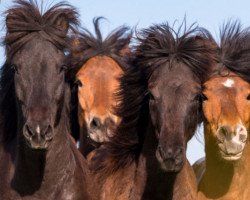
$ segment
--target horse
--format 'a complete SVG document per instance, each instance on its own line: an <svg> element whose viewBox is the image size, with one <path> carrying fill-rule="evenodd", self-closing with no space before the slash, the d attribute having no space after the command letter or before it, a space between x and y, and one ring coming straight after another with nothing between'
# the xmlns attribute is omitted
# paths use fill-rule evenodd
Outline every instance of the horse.
<svg viewBox="0 0 250 200"><path fill-rule="evenodd" d="M183 200L195 200L197 193L195 175L185 155L187 143L194 134L200 118L201 103L200 99L201 91L201 83L206 79L206 75L214 58L215 47L210 42L210 37L204 29L192 26L181 32L183 25L175 32L173 27L165 23L152 26L137 33L137 44L134 48L134 58L130 65L121 78L120 89L118 96L121 102L116 110L122 120L110 141L104 144L91 155L90 162L90 168L94 176L95 181L99 183L101 188L96 198L102 200L123 200L127 199L134 200L164 200L168 199Z"/></svg>
<svg viewBox="0 0 250 200"><path fill-rule="evenodd" d="M249 199L250 193L249 187L250 173L249 174L250 160L250 147L248 143L249 139L250 121L250 83L250 28L243 29L239 21L231 21L222 26L220 37L220 43L218 46L218 62L214 64L213 71L208 80L204 83L203 90L204 135L205 137L205 151L206 155L205 162L205 169L198 187L198 199L215 199L220 200L237 199L244 200Z"/></svg>
<svg viewBox="0 0 250 200"><path fill-rule="evenodd" d="M129 44L132 36L132 33L127 26L122 26L112 31L104 40L100 30L100 24L101 16L93 20L93 22L95 29L95 36L85 28L77 37L72 38L72 43L69 58L71 68L70 79L72 87L72 98L71 127L74 137L78 140L80 134L80 142L79 149L85 157L94 149L99 147L103 142L108 141L110 137L112 137L114 130L122 120L114 113L113 109L119 102L117 101L115 93L119 88L119 77L123 74L124 70L127 66L127 61L130 56Z"/></svg>
<svg viewBox="0 0 250 200"><path fill-rule="evenodd" d="M67 69L65 52L67 51L68 45L69 34L77 30L78 24L78 15L76 9L70 5L62 2L55 5L42 14L40 10L40 6L35 1L17 0L13 6L6 11L6 26L7 30L4 42L6 49L6 61L1 70L0 86L1 90L0 111L0 199L5 200L53 200L57 199L64 200L86 200L90 199L87 189L89 177L89 173L86 162L78 151L70 138L69 121L68 115L69 111L69 107L70 91L69 84L65 82L65 74Z"/></svg>

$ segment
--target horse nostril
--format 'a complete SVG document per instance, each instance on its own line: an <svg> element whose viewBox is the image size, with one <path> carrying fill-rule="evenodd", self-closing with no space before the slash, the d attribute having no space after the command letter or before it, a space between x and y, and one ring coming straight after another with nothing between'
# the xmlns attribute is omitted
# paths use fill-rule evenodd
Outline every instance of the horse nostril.
<svg viewBox="0 0 250 200"><path fill-rule="evenodd" d="M218 140L219 138L220 142L224 142L225 139L229 139L230 140L233 136L233 132L231 128L232 127L226 126L222 126L221 128L220 126L219 133Z"/></svg>
<svg viewBox="0 0 250 200"><path fill-rule="evenodd" d="M25 124L24 132L24 136L29 139L35 135L35 133L30 126L26 125Z"/></svg>
<svg viewBox="0 0 250 200"><path fill-rule="evenodd" d="M44 133L46 141L47 140L51 140L53 137L53 131L51 125L49 125L45 131Z"/></svg>
<svg viewBox="0 0 250 200"><path fill-rule="evenodd" d="M246 142L247 138L248 137L244 134L240 134L239 137L240 141L244 143Z"/></svg>
<svg viewBox="0 0 250 200"><path fill-rule="evenodd" d="M100 128L101 124L101 122L99 118L94 117L91 122L90 125L91 128Z"/></svg>

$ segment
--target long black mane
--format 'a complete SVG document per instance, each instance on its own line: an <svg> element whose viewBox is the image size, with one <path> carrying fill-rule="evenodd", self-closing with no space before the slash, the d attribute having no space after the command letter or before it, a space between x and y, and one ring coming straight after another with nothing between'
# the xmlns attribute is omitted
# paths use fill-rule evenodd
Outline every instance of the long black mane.
<svg viewBox="0 0 250 200"><path fill-rule="evenodd" d="M181 62L191 69L201 83L205 81L209 73L211 66L215 59L216 55L216 46L210 34L204 29L192 26L188 29L184 26L184 32L180 33L183 27L179 28L177 32L167 24L155 25L147 29L142 30L138 35L138 44L134 51L135 55L134 64L130 68L126 70L124 75L121 80L121 89L118 95L122 103L117 110L122 119L121 124L112 138L110 142L106 144L101 150L97 150L96 155L92 161L92 169L96 171L103 171L99 174L109 174L128 165L137 159L140 154L146 131L149 118L149 113L148 102L149 98L148 93L148 81L153 71L167 62L174 63L172 61ZM174 65L169 66L174 68Z"/></svg>
<svg viewBox="0 0 250 200"><path fill-rule="evenodd" d="M36 1L16 0L14 6L5 12L6 16L7 30L3 43L5 45L7 58L5 64L1 67L0 90L1 97L0 98L0 123L1 131L0 140L9 141L13 139L16 135L17 127L17 113L14 80L14 69L11 62L12 57L16 53L31 39L38 35L55 45L59 50L63 51L68 48L68 34L55 25L55 21L59 16L63 16L68 20L69 24L68 30L75 32L78 23L77 19L78 15L75 8L64 2L58 3L42 14Z"/></svg>
<svg viewBox="0 0 250 200"><path fill-rule="evenodd" d="M245 80L246 81L250 83L250 27L243 29L242 26L239 21L230 21L225 24L222 27L220 31L220 41L218 45L219 53L219 64L220 64L217 69L220 70L227 69L235 73Z"/></svg>
<svg viewBox="0 0 250 200"><path fill-rule="evenodd" d="M69 62L70 70L68 78L71 85L72 90L71 111L71 130L73 135L77 140L79 137L79 127L77 113L78 104L77 91L74 84L76 74L85 63L90 59L96 56L107 56L111 58L116 61L123 70L127 69L129 64L130 60L129 52L125 53L127 55L125 56L123 51L130 51L129 46L132 36L132 32L129 27L125 26L118 27L114 30L104 39L100 30L100 20L104 18L99 17L93 20L95 35L94 35L88 30L85 27L80 34L76 36L71 38L71 46L69 58Z"/></svg>

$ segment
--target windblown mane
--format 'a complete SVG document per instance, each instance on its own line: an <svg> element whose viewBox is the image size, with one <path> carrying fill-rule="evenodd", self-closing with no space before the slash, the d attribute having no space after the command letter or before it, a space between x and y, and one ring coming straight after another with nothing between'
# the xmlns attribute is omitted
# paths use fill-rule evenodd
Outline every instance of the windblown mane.
<svg viewBox="0 0 250 200"><path fill-rule="evenodd" d="M1 140L9 141L16 136L17 126L17 115L15 91L14 80L14 73L11 61L14 54L20 50L25 44L37 34L55 45L59 50L63 51L68 48L68 33L56 26L54 21L60 16L66 18L69 23L69 31L76 31L75 27L79 24L77 19L78 15L75 8L64 2L58 3L42 14L36 1L16 0L14 6L5 12L6 16L6 21L7 31L3 43L6 48L6 54L7 58L5 64L1 67L0 90L1 97L0 98L0 123L1 131L3 134L0 139Z"/></svg>
<svg viewBox="0 0 250 200"><path fill-rule="evenodd" d="M230 21L225 24L224 25L220 31L220 42L218 46L219 50L219 60L221 69L218 70L222 70L226 67L228 69L233 72L237 74L246 81L250 83L250 27L246 28L247 29L242 29L242 26L239 21Z"/></svg>
<svg viewBox="0 0 250 200"><path fill-rule="evenodd" d="M68 78L71 83L72 89L72 98L71 103L72 107L71 116L71 130L75 139L79 139L79 127L77 113L78 98L77 97L77 91L74 87L75 77L77 73L80 69L89 59L100 55L104 55L110 57L118 63L120 67L124 70L129 66L130 56L124 56L122 51L130 51L129 46L132 36L132 31L130 31L129 27L123 26L119 27L111 32L104 40L100 30L100 25L99 23L102 18L103 17L99 17L95 19L94 18L93 22L95 30L95 36L88 30L84 28L82 32L77 36L71 38L71 47L70 51L69 60L70 70Z"/></svg>
<svg viewBox="0 0 250 200"><path fill-rule="evenodd" d="M127 166L137 159L140 154L144 139L149 118L148 98L148 80L154 70L167 62L175 63L172 61L181 62L191 69L201 83L206 80L211 68L211 66L216 58L216 46L209 33L204 29L192 26L188 29L184 26L184 31L181 36L182 25L177 32L167 24L155 25L138 33L138 40L139 44L135 48L135 56L134 65L126 71L121 80L121 89L118 95L122 102L117 111L122 120L121 124L109 143L105 144L105 146L96 152L91 167L93 170L103 172L99 174L109 174L122 168ZM169 67L175 67L173 64Z"/></svg>

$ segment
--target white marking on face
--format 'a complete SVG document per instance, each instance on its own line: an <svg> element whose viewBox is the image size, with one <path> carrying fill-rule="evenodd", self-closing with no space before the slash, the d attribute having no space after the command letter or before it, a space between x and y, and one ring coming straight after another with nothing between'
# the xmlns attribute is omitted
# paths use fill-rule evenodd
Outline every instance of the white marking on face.
<svg viewBox="0 0 250 200"><path fill-rule="evenodd" d="M40 128L41 127L37 126L36 131L39 135L40 133Z"/></svg>
<svg viewBox="0 0 250 200"><path fill-rule="evenodd" d="M227 79L226 81L222 83L225 87L227 87L231 88L233 85L234 84L234 80L231 79Z"/></svg>

